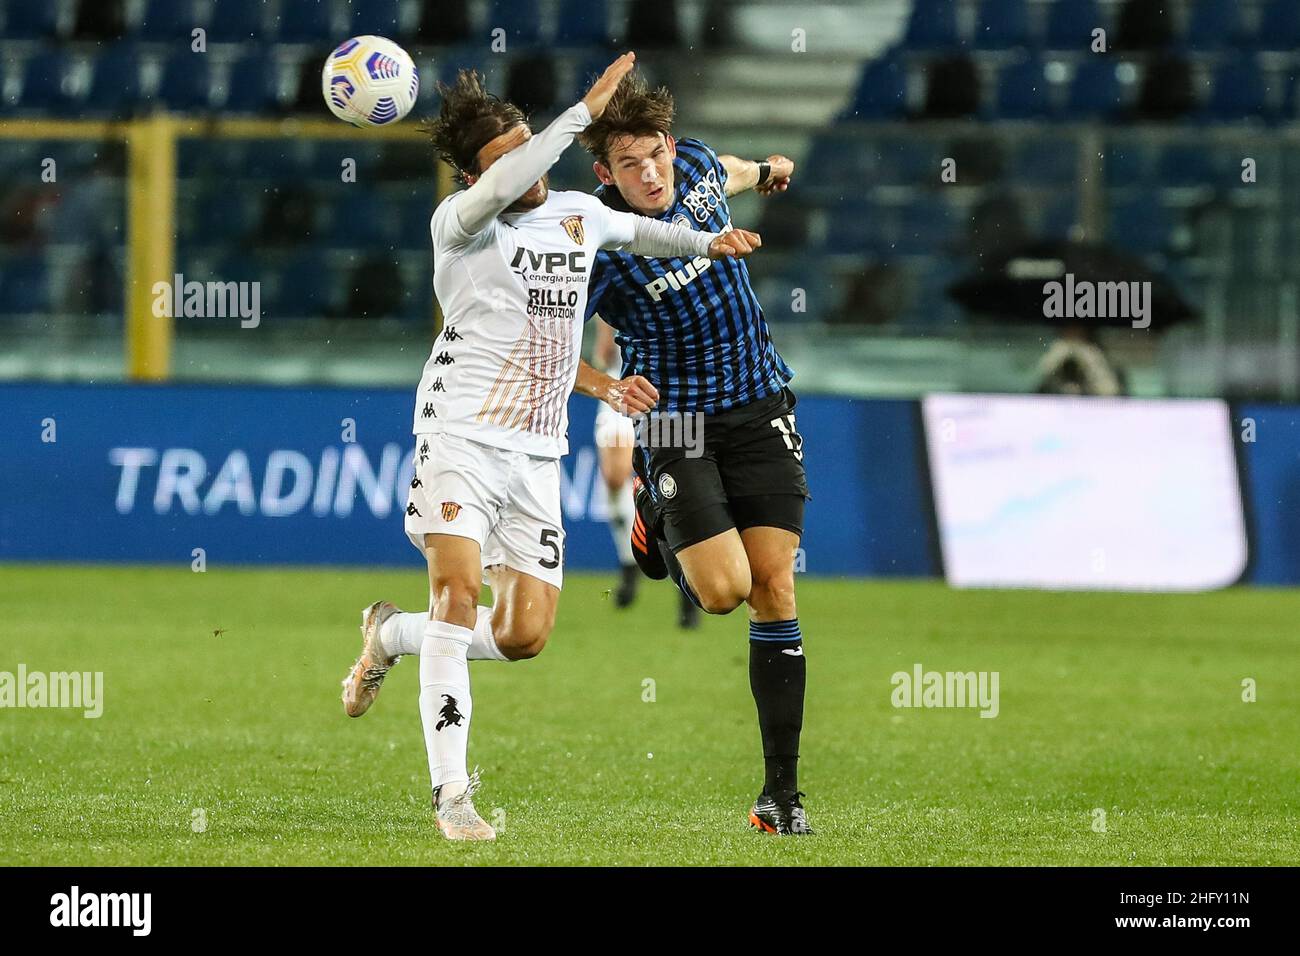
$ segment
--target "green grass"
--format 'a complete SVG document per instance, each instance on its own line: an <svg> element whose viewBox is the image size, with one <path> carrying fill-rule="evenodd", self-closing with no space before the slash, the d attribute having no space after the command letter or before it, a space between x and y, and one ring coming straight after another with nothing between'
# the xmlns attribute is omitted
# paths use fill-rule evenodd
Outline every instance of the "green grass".
<svg viewBox="0 0 1300 956"><path fill-rule="evenodd" d="M708 618L699 632L681 634L670 625L674 595L667 586L647 586L637 607L621 613L605 598L606 578L570 575L550 647L533 662L473 664L475 706L470 758L485 770L479 810L506 822L495 845L449 845L434 831L416 698L418 668L410 659L396 667L373 711L358 721L343 717L337 685L358 649L358 608L381 597L419 608L427 595L419 571L165 569L7 566L0 568L0 669L104 671L106 712L96 721L67 710L0 710L0 863L81 865L462 864L1300 864L1300 592L1241 589L1199 596L955 592L939 584L800 580L810 673L801 776L816 838L778 840L747 831L744 815L761 782L758 735L748 685L744 617ZM890 675L919 661L928 669L1000 671L1000 716L981 720L973 710L898 710L890 705ZM1241 681L1257 681L1258 702L1242 702ZM1094 807L1106 811L1107 833L1092 830ZM206 812L206 832L190 828L195 809ZM656 701L642 701L645 678L655 680Z"/></svg>

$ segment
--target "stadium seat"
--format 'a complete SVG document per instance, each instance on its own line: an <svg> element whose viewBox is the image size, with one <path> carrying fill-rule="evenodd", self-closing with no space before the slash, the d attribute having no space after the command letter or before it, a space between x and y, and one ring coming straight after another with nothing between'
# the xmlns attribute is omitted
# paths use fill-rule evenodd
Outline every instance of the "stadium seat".
<svg viewBox="0 0 1300 956"><path fill-rule="evenodd" d="M541 21L538 4L533 0L491 0L488 6L485 27L490 38L497 28L505 30L508 51L521 47L536 46L541 40Z"/></svg>
<svg viewBox="0 0 1300 956"><path fill-rule="evenodd" d="M47 0L9 0L3 5L4 21L3 36L10 39L52 39L56 37L58 5Z"/></svg>
<svg viewBox="0 0 1300 956"><path fill-rule="evenodd" d="M212 89L211 62L208 54L191 52L186 48L166 61L163 69L161 82L157 92L157 99L169 110L175 112L202 112L211 108Z"/></svg>
<svg viewBox="0 0 1300 956"><path fill-rule="evenodd" d="M947 0L915 0L904 37L904 46L914 50L946 50L960 45L955 4Z"/></svg>
<svg viewBox="0 0 1300 956"><path fill-rule="evenodd" d="M925 255L940 254L955 245L957 217L949 204L942 196L920 195L902 208L894 245L895 253L903 255Z"/></svg>
<svg viewBox="0 0 1300 956"><path fill-rule="evenodd" d="M1107 26L1098 6L1093 0L1055 0L1049 7L1045 39L1048 47L1052 49L1086 51L1090 48L1093 30Z"/></svg>
<svg viewBox="0 0 1300 956"><path fill-rule="evenodd" d="M1267 120L1273 118L1275 111L1269 101L1268 90L1261 72L1252 59L1242 59L1224 64L1216 73L1211 94L1202 111L1200 118L1213 121Z"/></svg>
<svg viewBox="0 0 1300 956"><path fill-rule="evenodd" d="M343 248L366 248L383 245L395 238L398 231L395 212L370 190L358 183L352 185L332 202L331 228L329 233L331 245Z"/></svg>
<svg viewBox="0 0 1300 956"><path fill-rule="evenodd" d="M294 0L294 2L282 5L279 16L279 41L287 43L312 43L329 42L333 39L330 18L330 3L326 0Z"/></svg>
<svg viewBox="0 0 1300 956"><path fill-rule="evenodd" d="M1190 49L1203 51L1225 49L1243 42L1243 26L1239 0L1194 0L1184 39L1185 46Z"/></svg>
<svg viewBox="0 0 1300 956"><path fill-rule="evenodd" d="M1272 0L1262 12L1257 39L1258 47L1264 50L1292 52L1300 47L1300 4L1292 0Z"/></svg>
<svg viewBox="0 0 1300 956"><path fill-rule="evenodd" d="M974 47L984 50L1002 50L1029 46L1031 42L1027 7L1024 0L984 0L980 6L974 39Z"/></svg>
<svg viewBox="0 0 1300 956"><path fill-rule="evenodd" d="M400 13L401 3L397 0L353 0L350 4L352 12L351 18L350 35L354 36L368 34L382 36L396 40L403 36Z"/></svg>
<svg viewBox="0 0 1300 956"><path fill-rule="evenodd" d="M222 0L213 5L208 30L208 39L217 42L236 42L243 43L252 40L260 40L264 33L263 14L266 6L263 0Z"/></svg>
<svg viewBox="0 0 1300 956"><path fill-rule="evenodd" d="M608 24L609 20L606 0L562 0L557 20L555 45L562 47L607 47L610 42Z"/></svg>
<svg viewBox="0 0 1300 956"><path fill-rule="evenodd" d="M138 37L145 40L163 42L175 42L182 39L187 43L191 40L191 32L200 21L195 17L195 6L192 0L149 0L138 28Z"/></svg>
<svg viewBox="0 0 1300 956"><path fill-rule="evenodd" d="M1205 144L1197 142L1188 144L1176 143L1160 148L1157 166L1157 181L1164 186L1175 187L1219 186L1227 185L1219 156Z"/></svg>
<svg viewBox="0 0 1300 956"><path fill-rule="evenodd" d="M902 116L906 111L906 79L903 66L899 60L893 57L887 57L867 63L850 107L841 118L867 120L890 119Z"/></svg>
<svg viewBox="0 0 1300 956"><path fill-rule="evenodd" d="M1158 192L1154 191L1111 205L1107 235L1109 242L1119 248L1138 254L1149 254L1162 253L1167 250L1173 229L1172 217L1162 203Z"/></svg>
<svg viewBox="0 0 1300 956"><path fill-rule="evenodd" d="M229 64L224 87L225 97L223 108L225 112L239 114L263 114L275 105L276 98L275 65L269 49L261 49L257 51L245 53Z"/></svg>
<svg viewBox="0 0 1300 956"><path fill-rule="evenodd" d="M1116 65L1109 57L1102 59L1086 59L1079 63L1069 89L1065 112L1068 119L1103 119L1114 118L1122 108L1122 89L1116 74Z"/></svg>
<svg viewBox="0 0 1300 956"><path fill-rule="evenodd" d="M50 304L50 294L48 270L45 259L39 255L23 255L0 262L0 313L13 314L36 313L48 311Z"/></svg>
<svg viewBox="0 0 1300 956"><path fill-rule="evenodd" d="M98 116L117 117L130 115L136 107L140 91L140 58L135 45L126 40L113 45L95 59L92 68L89 91L82 108L84 112Z"/></svg>
<svg viewBox="0 0 1300 956"><path fill-rule="evenodd" d="M292 257L277 270L274 297L263 304L264 311L272 319L281 317L294 318L300 317L319 318L328 314L332 304L333 292L331 279L336 273L330 268L328 254L317 250L308 250Z"/></svg>
<svg viewBox="0 0 1300 956"><path fill-rule="evenodd" d="M74 104L66 90L66 83L71 59L60 49L46 49L35 54L24 65L22 73L23 78L18 107L25 112L35 111L58 114L70 113Z"/></svg>
<svg viewBox="0 0 1300 956"><path fill-rule="evenodd" d="M471 31L471 23L468 0L423 0L413 37L417 44L445 46L469 42Z"/></svg>
<svg viewBox="0 0 1300 956"><path fill-rule="evenodd" d="M1005 119L1034 119L1046 117L1051 113L1050 91L1043 62L1036 57L1010 65L1002 69L997 78L995 103L985 109L994 116Z"/></svg>
<svg viewBox="0 0 1300 956"><path fill-rule="evenodd" d="M847 198L843 201L832 205L827 211L826 246L837 254L850 254L887 251L889 247L889 235L891 231L886 220L888 216L869 201Z"/></svg>
<svg viewBox="0 0 1300 956"><path fill-rule="evenodd" d="M72 39L79 40L108 41L121 39L125 32L125 12L126 0L78 0L73 19Z"/></svg>
<svg viewBox="0 0 1300 956"><path fill-rule="evenodd" d="M1070 239L1074 227L1078 219L1078 200L1072 189L1065 195L1054 193L1052 198L1038 209L1038 223L1037 234L1045 238L1066 240Z"/></svg>

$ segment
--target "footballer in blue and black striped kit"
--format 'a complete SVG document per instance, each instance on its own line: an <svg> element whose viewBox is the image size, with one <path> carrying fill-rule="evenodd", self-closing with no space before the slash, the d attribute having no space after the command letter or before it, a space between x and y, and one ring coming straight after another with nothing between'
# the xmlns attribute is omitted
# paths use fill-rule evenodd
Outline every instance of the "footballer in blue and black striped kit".
<svg viewBox="0 0 1300 956"><path fill-rule="evenodd" d="M639 430L634 465L639 482L632 548L643 570L652 577L670 577L707 613L726 614L745 602L749 609L750 681L757 708L765 762L763 790L750 812L750 824L765 832L795 835L810 833L796 778L807 666L794 595L794 558L802 533L807 487L790 370L775 349L745 263L694 258L652 258L602 251L596 257L589 289L588 316L598 315L613 328L624 359L623 382L642 376L658 394L652 416L677 420L690 415L700 441L662 440L665 434L681 439L684 431L653 426ZM666 88L651 90L635 71L623 80L602 117L578 137L593 156L600 198L609 206L699 230L722 232L732 228L727 197L751 188L766 194L785 190L794 164L782 155L755 162L722 155L695 138L676 141L670 133L675 104ZM588 365L580 368L577 389L600 396L619 384Z"/></svg>

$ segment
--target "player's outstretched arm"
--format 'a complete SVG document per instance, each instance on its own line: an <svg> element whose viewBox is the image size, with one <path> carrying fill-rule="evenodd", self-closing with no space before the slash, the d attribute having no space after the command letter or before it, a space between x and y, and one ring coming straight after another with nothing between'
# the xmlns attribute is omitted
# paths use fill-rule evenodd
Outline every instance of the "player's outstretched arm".
<svg viewBox="0 0 1300 956"><path fill-rule="evenodd" d="M734 228L722 233L701 232L671 223L635 214L607 210L608 224L601 248L627 252L645 257L684 257L703 256L713 259L746 257L761 246L761 237L756 233Z"/></svg>
<svg viewBox="0 0 1300 956"><path fill-rule="evenodd" d="M598 399L625 415L648 413L658 401L658 391L645 377L634 375L620 381L599 371L584 360L580 360L574 389L577 393Z"/></svg>
<svg viewBox="0 0 1300 956"><path fill-rule="evenodd" d="M493 219L525 193L547 173L578 134L603 111L619 82L634 66L635 54L630 52L623 55L607 68L582 101L565 111L541 132L533 137L522 124L510 132L514 142L512 148L474 180L458 203L457 212L461 229L470 236L483 230Z"/></svg>
<svg viewBox="0 0 1300 956"><path fill-rule="evenodd" d="M718 157L727 174L724 190L728 197L754 188L761 196L787 190L794 171L793 160L778 154L774 154L762 161L753 161L741 159L733 155L722 155Z"/></svg>

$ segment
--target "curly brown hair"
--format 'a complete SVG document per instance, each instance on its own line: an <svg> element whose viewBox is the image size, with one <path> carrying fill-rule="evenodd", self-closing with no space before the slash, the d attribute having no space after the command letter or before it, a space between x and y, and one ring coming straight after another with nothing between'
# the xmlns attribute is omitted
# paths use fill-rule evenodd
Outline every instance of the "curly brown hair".
<svg viewBox="0 0 1300 956"><path fill-rule="evenodd" d="M635 69L623 78L600 117L591 123L578 137L582 146L603 163L608 164L610 148L620 137L669 134L675 113L673 94L664 86L651 90L643 76Z"/></svg>
<svg viewBox="0 0 1300 956"><path fill-rule="evenodd" d="M483 85L483 78L474 70L461 69L451 87L439 82L438 89L442 101L439 116L425 123L420 129L429 135L439 156L455 170L459 180L464 182L467 174L479 174L478 153L487 142L520 124L527 125L527 117L518 107L488 92Z"/></svg>

